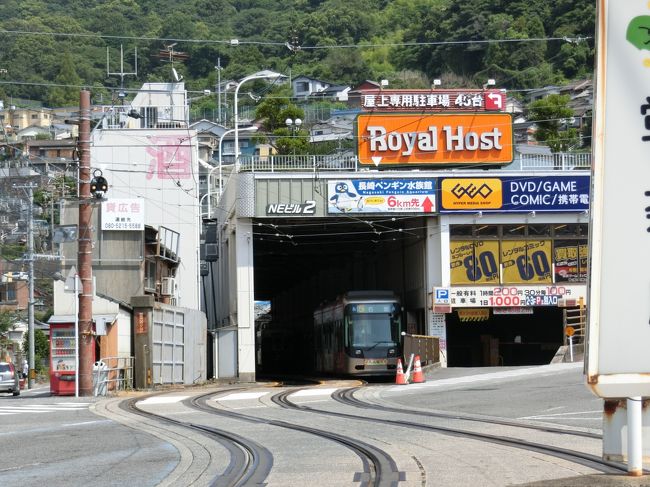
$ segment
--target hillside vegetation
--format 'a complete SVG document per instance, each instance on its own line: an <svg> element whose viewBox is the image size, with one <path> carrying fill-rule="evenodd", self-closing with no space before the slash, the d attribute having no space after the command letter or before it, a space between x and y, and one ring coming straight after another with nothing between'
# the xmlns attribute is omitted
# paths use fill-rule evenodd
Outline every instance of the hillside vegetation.
<svg viewBox="0 0 650 487"><path fill-rule="evenodd" d="M595 2L584 0L325 0L40 0L3 0L0 4L0 99L11 97L40 100L48 107L78 103L79 86L91 86L94 93L108 96L120 82L119 76L106 76L106 47L110 48L111 72L119 72L120 46L124 47L126 72L134 71L134 48L138 50L138 77L126 76L125 83L136 88L144 81L170 81L169 57L159 52L175 42L173 49L187 54L186 59L174 61L176 70L184 76L190 91L214 87L216 80L215 64L220 57L222 79L236 79L261 69L271 69L292 75L305 74L337 83L354 84L366 79L388 79L393 87L426 87L433 78L443 79L443 86L477 87L488 78L496 78L498 85L510 89L527 89L592 75Z"/></svg>

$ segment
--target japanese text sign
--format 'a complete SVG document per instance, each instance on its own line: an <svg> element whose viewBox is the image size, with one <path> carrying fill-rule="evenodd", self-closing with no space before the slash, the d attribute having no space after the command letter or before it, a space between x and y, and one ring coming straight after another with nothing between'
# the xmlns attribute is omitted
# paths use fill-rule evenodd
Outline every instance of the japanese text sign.
<svg viewBox="0 0 650 487"><path fill-rule="evenodd" d="M101 230L107 230L130 231L140 231L144 230L144 199L140 198L134 199L111 199L102 202L101 209Z"/></svg>
<svg viewBox="0 0 650 487"><path fill-rule="evenodd" d="M408 178L392 179L376 178L378 179L358 179L332 180L328 182L328 213L433 213L436 209L436 179L412 179Z"/></svg>
<svg viewBox="0 0 650 487"><path fill-rule="evenodd" d="M505 109L506 93L501 90L436 90L369 90L364 92L361 97L361 107L365 110L376 110L385 111L398 110L403 111L416 109L430 111L501 111Z"/></svg>
<svg viewBox="0 0 650 487"><path fill-rule="evenodd" d="M596 395L613 398L641 396L650 397L650 292L650 219L650 83L650 6L646 0L628 0L624 1L598 0L597 79L593 142L593 197L591 231L590 293L588 303L589 317L586 364L587 383ZM621 254L633 255L634 265L621 265Z"/></svg>

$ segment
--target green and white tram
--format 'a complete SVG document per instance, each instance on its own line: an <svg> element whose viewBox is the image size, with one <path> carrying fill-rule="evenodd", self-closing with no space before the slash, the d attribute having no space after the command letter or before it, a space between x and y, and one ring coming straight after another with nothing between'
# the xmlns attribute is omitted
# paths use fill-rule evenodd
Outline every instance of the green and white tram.
<svg viewBox="0 0 650 487"><path fill-rule="evenodd" d="M332 302L324 304L314 311L314 336L316 363L315 367L317 372L360 376L377 376L395 374L397 360L401 355L402 308L396 295L390 291L350 291Z"/></svg>

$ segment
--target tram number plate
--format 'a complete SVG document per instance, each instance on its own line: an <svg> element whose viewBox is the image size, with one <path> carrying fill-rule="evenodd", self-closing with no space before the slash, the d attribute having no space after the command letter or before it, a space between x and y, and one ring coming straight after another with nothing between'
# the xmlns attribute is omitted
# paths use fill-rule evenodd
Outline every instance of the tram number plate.
<svg viewBox="0 0 650 487"><path fill-rule="evenodd" d="M366 359L364 362L365 365L387 365L387 359Z"/></svg>

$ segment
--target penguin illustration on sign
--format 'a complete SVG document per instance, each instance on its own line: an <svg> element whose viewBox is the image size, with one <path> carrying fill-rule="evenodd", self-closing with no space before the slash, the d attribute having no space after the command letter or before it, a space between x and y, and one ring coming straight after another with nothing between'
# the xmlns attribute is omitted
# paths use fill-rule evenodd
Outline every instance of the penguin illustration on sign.
<svg viewBox="0 0 650 487"><path fill-rule="evenodd" d="M348 184L342 181L336 182L335 190L335 194L329 198L329 203L342 212L349 212L355 209L359 209L363 208L363 198L354 192L350 190Z"/></svg>

